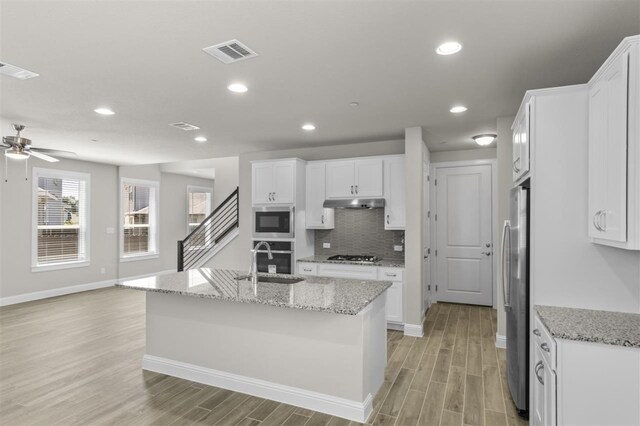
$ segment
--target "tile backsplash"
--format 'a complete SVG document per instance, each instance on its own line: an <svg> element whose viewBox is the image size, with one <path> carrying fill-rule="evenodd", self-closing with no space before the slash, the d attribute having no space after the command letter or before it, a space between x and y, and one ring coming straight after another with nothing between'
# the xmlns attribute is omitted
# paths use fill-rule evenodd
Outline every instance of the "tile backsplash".
<svg viewBox="0 0 640 426"><path fill-rule="evenodd" d="M403 245L404 231L388 231L384 229L384 209L380 208L372 209L335 209L335 229L329 230L315 230L315 255L353 254L367 254L390 259L404 259L404 251L398 252L393 250L393 245ZM331 247L327 249L323 248L323 243L330 243Z"/></svg>

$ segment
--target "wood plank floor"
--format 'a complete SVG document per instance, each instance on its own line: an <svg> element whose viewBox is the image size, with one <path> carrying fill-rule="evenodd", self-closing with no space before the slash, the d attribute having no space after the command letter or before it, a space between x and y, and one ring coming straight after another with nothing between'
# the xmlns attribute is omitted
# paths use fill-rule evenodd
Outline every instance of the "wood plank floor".
<svg viewBox="0 0 640 426"><path fill-rule="evenodd" d="M141 370L141 360L144 350L144 292L109 288L0 308L0 423L4 425L142 425L146 424L163 425L210 424L229 425L347 425L355 423L313 411ZM504 350L494 348L495 311L489 308L448 304L435 304L426 317L424 338L412 338L395 331L388 332L388 362L384 384L374 399L374 412L368 422L377 425L526 425L517 415L506 388Z"/></svg>

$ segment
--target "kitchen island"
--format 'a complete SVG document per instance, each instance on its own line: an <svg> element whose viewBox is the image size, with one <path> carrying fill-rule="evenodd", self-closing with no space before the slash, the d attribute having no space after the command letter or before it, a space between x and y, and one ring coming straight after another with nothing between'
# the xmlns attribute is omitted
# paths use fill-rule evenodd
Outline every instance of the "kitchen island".
<svg viewBox="0 0 640 426"><path fill-rule="evenodd" d="M144 369L257 396L361 422L365 421L371 412L373 397L383 382L386 363L386 340L385 297L391 282L357 280L321 277L261 274L256 288L249 279L238 279L242 272L201 268L193 270L123 282L119 287L146 291L146 347L142 365Z"/></svg>

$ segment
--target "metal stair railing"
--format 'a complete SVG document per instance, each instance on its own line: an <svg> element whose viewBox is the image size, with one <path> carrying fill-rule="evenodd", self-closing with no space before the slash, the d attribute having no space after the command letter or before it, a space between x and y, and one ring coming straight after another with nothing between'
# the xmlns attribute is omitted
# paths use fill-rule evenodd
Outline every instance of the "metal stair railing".
<svg viewBox="0 0 640 426"><path fill-rule="evenodd" d="M239 227L239 188L237 187L228 197L183 240L178 241L177 270L182 271L190 269L197 265L199 261L206 257L210 252L219 246L219 242L227 236L230 232Z"/></svg>

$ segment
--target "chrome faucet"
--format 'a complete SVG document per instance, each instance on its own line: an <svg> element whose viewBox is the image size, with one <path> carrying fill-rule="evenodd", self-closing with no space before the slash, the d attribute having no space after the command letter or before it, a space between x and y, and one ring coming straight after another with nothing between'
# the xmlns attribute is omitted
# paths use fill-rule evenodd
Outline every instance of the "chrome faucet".
<svg viewBox="0 0 640 426"><path fill-rule="evenodd" d="M273 257L270 247L269 243L265 242L266 241L262 241L257 243L255 247L251 251L252 257L252 261L251 268L249 272L254 290L257 288L258 277L257 274L257 254L260 247L264 245L267 249L268 258L271 260Z"/></svg>

